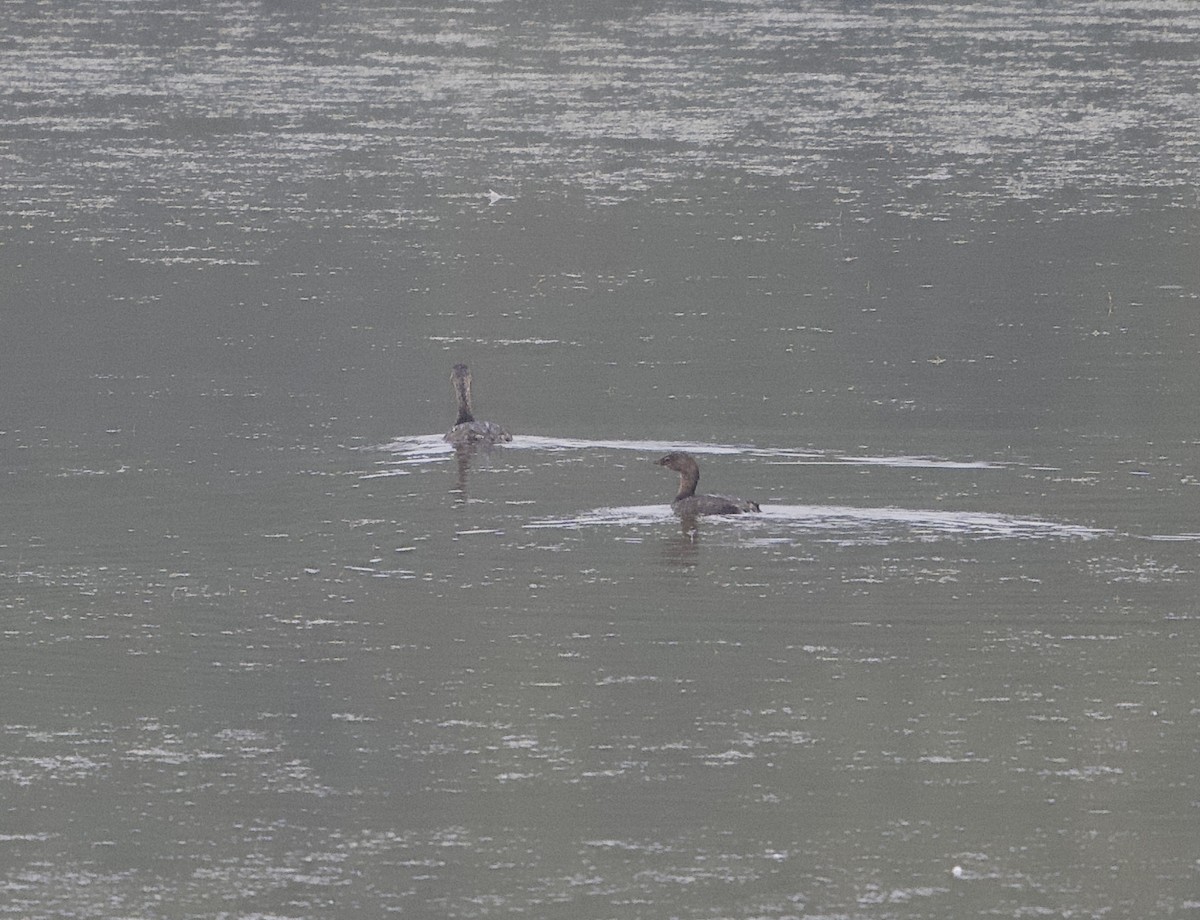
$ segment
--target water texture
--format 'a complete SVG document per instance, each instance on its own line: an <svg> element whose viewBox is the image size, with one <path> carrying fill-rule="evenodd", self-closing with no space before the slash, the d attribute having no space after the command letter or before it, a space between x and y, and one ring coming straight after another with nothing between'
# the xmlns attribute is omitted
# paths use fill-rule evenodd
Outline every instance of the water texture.
<svg viewBox="0 0 1200 920"><path fill-rule="evenodd" d="M553 3L512 0L447 4L0 0L0 917L241 918L885 918L1191 916L1200 912L1198 635L1200 229L1200 13L1193 2ZM705 490L753 498L761 514L686 522L669 510L677 480L652 462L675 448L696 454ZM454 418L450 366L471 364L477 414L514 432L511 444L463 454L441 440Z"/></svg>

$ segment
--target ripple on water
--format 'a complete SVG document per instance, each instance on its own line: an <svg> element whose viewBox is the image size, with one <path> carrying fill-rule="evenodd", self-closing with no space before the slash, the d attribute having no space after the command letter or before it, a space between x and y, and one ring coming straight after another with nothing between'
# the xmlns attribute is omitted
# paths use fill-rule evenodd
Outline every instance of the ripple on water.
<svg viewBox="0 0 1200 920"><path fill-rule="evenodd" d="M794 538L815 536L843 544L869 544L947 539L989 540L1096 539L1108 531L1061 522L996 514L885 508L859 508L846 506L796 505L765 504L760 513L706 518L711 524L735 526L740 536L767 545ZM566 518L547 519L525 523L527 529L565 529L604 526L634 526L659 523L675 518L668 505L644 505L597 509Z"/></svg>
<svg viewBox="0 0 1200 920"><path fill-rule="evenodd" d="M861 507L799 504L764 504L761 513L707 519L715 524L733 526L746 543L765 545L784 543L800 537L817 538L849 545L951 539L986 540L1095 539L1108 531L1063 522L990 513L880 507ZM595 450L653 454L682 449L701 455L756 458L779 464L843 465L960 470L1004 470L1007 466L986 461L964 461L932 456L880 456L827 454L814 450L703 442L684 442L647 439L585 439L516 435L512 442L486 452L498 458L510 451L542 451L550 453ZM565 516L542 518L522 525L532 530L655 525L675 519L669 504L654 504L595 508ZM387 469L358 474L365 479L409 474L412 466L445 461L455 450L438 435L403 436L367 449L392 456L381 463Z"/></svg>
<svg viewBox="0 0 1200 920"><path fill-rule="evenodd" d="M884 6L847 13L842 3L814 3L800 12L779 0L667 12L628 7L605 16L498 19L492 3L462 4L460 28L431 27L420 9L324 3L312 22L240 2L185 18L163 8L139 7L136 38L99 37L114 12L92 0L50 25L36 6L11 8L0 78L21 91L6 94L0 112L14 133L13 154L5 161L26 220L47 217L73 238L117 240L135 264L248 265L302 223L373 234L440 220L446 200L462 199L461 176L482 174L470 206L485 208L510 196L489 196L486 176L526 176L539 183L581 189L594 203L622 202L708 171L836 189L849 212L925 214L940 208L980 208L1068 193L1064 206L1093 211L1118 210L1131 200L1162 193L1190 201L1198 153L1192 137L1196 22L1188 3L1095 4L1056 10L1030 4ZM332 207L312 189L326 187L340 174L354 205ZM219 239L199 238L195 229L226 227Z"/></svg>
<svg viewBox="0 0 1200 920"><path fill-rule="evenodd" d="M682 450L701 455L754 457L786 463L866 465L904 468L919 467L953 469L1001 470L1003 465L985 461L963 461L926 455L873 457L860 455L827 454L815 449L783 448L695 441L669 441L653 439L593 439L563 438L516 434L512 441L492 448L484 448L498 453L515 450L538 450L550 452L601 450L658 453ZM390 453L402 463L415 463L443 460L454 454L455 448L446 442L440 434L398 437L387 443L361 449Z"/></svg>

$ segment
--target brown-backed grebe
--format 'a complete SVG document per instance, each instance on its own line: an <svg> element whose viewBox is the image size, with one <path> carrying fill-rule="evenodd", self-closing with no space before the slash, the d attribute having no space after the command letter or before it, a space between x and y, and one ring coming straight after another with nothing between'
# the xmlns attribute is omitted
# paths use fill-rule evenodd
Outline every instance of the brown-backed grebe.
<svg viewBox="0 0 1200 920"><path fill-rule="evenodd" d="M732 514L761 511L759 505L753 501L723 496L696 494L699 477L699 467L694 457L686 452L674 451L657 460L656 464L678 472L680 476L680 485L678 494L672 502L672 507L679 515L686 516L720 514Z"/></svg>
<svg viewBox="0 0 1200 920"><path fill-rule="evenodd" d="M512 435L495 423L488 421L479 421L474 418L471 405L471 375L468 365L459 363L452 368L451 381L456 394L458 406L458 415L455 424L443 439L457 446L475 445L482 444L486 445L512 441Z"/></svg>

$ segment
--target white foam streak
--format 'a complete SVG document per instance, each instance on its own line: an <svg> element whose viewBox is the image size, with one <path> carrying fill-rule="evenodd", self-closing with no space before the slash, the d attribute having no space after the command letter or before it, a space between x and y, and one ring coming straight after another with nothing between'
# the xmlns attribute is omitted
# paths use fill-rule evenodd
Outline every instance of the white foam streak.
<svg viewBox="0 0 1200 920"><path fill-rule="evenodd" d="M989 513L893 508L860 508L848 506L766 505L760 514L747 517L794 524L814 530L851 531L855 530L881 532L886 528L899 529L914 537L941 536L960 536L977 539L1022 538L1095 539L1108 531L1061 522Z"/></svg>
<svg viewBox="0 0 1200 920"><path fill-rule="evenodd" d="M594 439L556 438L533 435L515 435L511 442L490 449L497 450L538 450L550 452L561 452L579 450L606 450L648 453L664 453L674 450L685 450L695 454L755 457L783 463L872 465L903 468L916 467L987 470L1004 468L1000 464L984 461L960 461L928 456L899 456L873 457L842 455L828 455L817 450L785 447L757 447L753 445L643 439ZM439 435L402 436L375 449L392 452L412 461L445 459L455 449Z"/></svg>
<svg viewBox="0 0 1200 920"><path fill-rule="evenodd" d="M601 508L581 513L571 518L537 520L523 525L525 529L578 529L583 527L612 525L630 526L662 522L675 517L670 505L644 505L606 508Z"/></svg>
<svg viewBox="0 0 1200 920"><path fill-rule="evenodd" d="M1109 532L1061 522L988 513L935 511L916 509L807 505L765 505L760 513L703 518L704 528L731 525L741 530L763 531L763 538L777 543L779 538L815 537L849 543L865 543L956 538L976 540L1001 539L1095 539ZM525 529L577 529L600 526L634 526L660 523L676 518L668 504L598 508L569 518L534 521L524 525Z"/></svg>

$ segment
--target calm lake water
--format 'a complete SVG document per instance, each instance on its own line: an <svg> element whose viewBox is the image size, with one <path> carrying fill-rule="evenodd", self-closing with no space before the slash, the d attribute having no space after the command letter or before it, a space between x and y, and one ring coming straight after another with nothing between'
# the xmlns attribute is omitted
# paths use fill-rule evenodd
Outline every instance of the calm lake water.
<svg viewBox="0 0 1200 920"><path fill-rule="evenodd" d="M781 0L596 4L476 0L439 4L6 0L0 31L0 917L241 918L883 918L1200 916L1200 134L1200 10L1194 2L785 3ZM759 500L762 514L682 526L667 506L676 481L651 461L679 446L699 457L703 487ZM509 446L457 456L439 438L455 418L449 368L471 363L478 411L516 434Z"/></svg>

